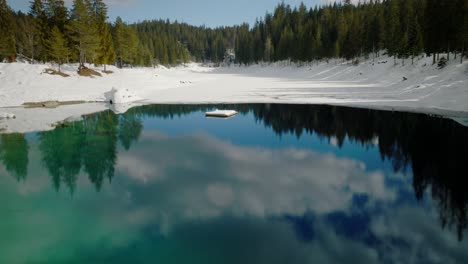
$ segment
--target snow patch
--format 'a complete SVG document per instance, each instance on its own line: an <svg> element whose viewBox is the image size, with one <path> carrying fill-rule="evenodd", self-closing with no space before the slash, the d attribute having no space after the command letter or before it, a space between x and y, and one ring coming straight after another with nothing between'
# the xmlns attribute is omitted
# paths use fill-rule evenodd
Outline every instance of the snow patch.
<svg viewBox="0 0 468 264"><path fill-rule="evenodd" d="M142 98L139 97L135 95L127 89L116 89L114 86L110 91L105 93L104 96L106 100L106 102L108 102L111 104L126 104L141 100Z"/></svg>
<svg viewBox="0 0 468 264"><path fill-rule="evenodd" d="M393 58L382 56L374 60L359 58L359 65L337 59L300 63L287 62L263 63L247 66L208 67L201 64L191 63L170 68L163 67L149 68L138 67L121 69L109 65L107 69L115 73L92 79L79 76L76 72L77 64L62 65L63 71L71 77L63 78L39 73L52 65L19 63L0 63L0 108L20 106L25 102L62 101L112 102L112 105L138 102L143 99L148 103L198 104L203 103L280 103L303 104L330 104L349 105L372 108L388 108L399 110L437 114L442 110L468 114L468 61L462 64L452 59L443 70L432 66L432 57L421 56L412 63L394 65ZM114 111L123 112L128 106L116 106ZM89 66L93 70L102 71L102 67ZM408 80L402 81L403 76Z"/></svg>
<svg viewBox="0 0 468 264"><path fill-rule="evenodd" d="M424 77L424 81L427 81L438 77L438 75L434 75L436 76L429 76L425 78Z"/></svg>
<svg viewBox="0 0 468 264"><path fill-rule="evenodd" d="M0 119L13 119L17 117L13 114L12 113L0 112Z"/></svg>

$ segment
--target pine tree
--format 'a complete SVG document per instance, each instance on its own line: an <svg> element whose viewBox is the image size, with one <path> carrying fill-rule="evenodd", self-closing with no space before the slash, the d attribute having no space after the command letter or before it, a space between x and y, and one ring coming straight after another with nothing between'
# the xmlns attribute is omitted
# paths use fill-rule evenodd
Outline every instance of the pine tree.
<svg viewBox="0 0 468 264"><path fill-rule="evenodd" d="M423 39L421 26L420 26L418 13L415 11L417 10L416 1L412 0L407 2L408 20L407 30L408 38L408 47L409 45L408 51L411 55L412 59L412 64L414 64L414 56L418 55L421 53L423 46Z"/></svg>
<svg viewBox="0 0 468 264"><path fill-rule="evenodd" d="M383 4L381 4L378 9L377 16L378 16L376 20L377 20L378 36L378 42L376 46L377 56L380 56L380 50L384 49L386 44L386 40L385 38L387 29L385 26L384 12L384 8Z"/></svg>
<svg viewBox="0 0 468 264"><path fill-rule="evenodd" d="M55 58L51 54L51 49L50 44L53 37L52 34L53 27L57 27L60 32L65 39L66 40L68 39L68 34L67 30L69 27L68 22L68 11L63 0L44 0L44 11L47 18L47 25L46 30L43 34L45 39L45 48L47 55L53 59ZM66 41L68 43L70 41Z"/></svg>
<svg viewBox="0 0 468 264"><path fill-rule="evenodd" d="M245 23L239 27L237 33L236 44L235 48L236 52L236 59L240 63L248 64L253 61L253 53L251 37L248 24Z"/></svg>
<svg viewBox="0 0 468 264"><path fill-rule="evenodd" d="M12 14L12 11L8 5L7 6L6 0L0 0L0 58L0 62L2 58L7 58L11 61L14 61L16 54L15 28L15 25Z"/></svg>
<svg viewBox="0 0 468 264"><path fill-rule="evenodd" d="M321 42L322 30L320 24L316 26L315 33L313 40L312 44L311 42L311 47L313 59L317 59L321 57L322 44Z"/></svg>
<svg viewBox="0 0 468 264"><path fill-rule="evenodd" d="M390 0L390 6L388 10L387 18L387 29L386 44L388 49L389 55L394 56L394 64L396 64L396 57L400 50L400 46L402 38L401 32L400 17L400 9L399 0Z"/></svg>
<svg viewBox="0 0 468 264"><path fill-rule="evenodd" d="M95 58L95 52L99 44L99 40L98 33L95 21L92 10L92 3L88 0L73 0L73 7L71 13L71 23L70 28L72 39L76 46L79 56L80 68L84 67L84 63L93 61Z"/></svg>
<svg viewBox="0 0 468 264"><path fill-rule="evenodd" d="M115 53L112 38L108 24L106 23L107 15L107 7L102 0L93 0L92 4L94 15L95 22L99 31L99 44L96 51L96 64L104 64L104 71L106 71L106 64L113 64L115 61Z"/></svg>
<svg viewBox="0 0 468 264"><path fill-rule="evenodd" d="M280 40L278 46L278 52L281 59L291 59L291 52L293 47L293 43L294 37L292 30L288 25L287 27L285 27L281 35Z"/></svg>
<svg viewBox="0 0 468 264"><path fill-rule="evenodd" d="M268 36L265 41L264 58L263 56L264 61L270 62L273 58L274 46L273 48L272 40L270 36Z"/></svg>
<svg viewBox="0 0 468 264"><path fill-rule="evenodd" d="M454 49L460 51L460 63L463 63L463 58L466 50L466 46L468 43L468 1L464 0L454 0L454 6L455 10L452 15L453 19L452 24L453 22L457 30L454 33Z"/></svg>
<svg viewBox="0 0 468 264"><path fill-rule="evenodd" d="M369 20L369 26L367 30L368 38L369 51L372 51L373 55L373 59L374 61L376 56L378 51L382 49L384 45L385 31L384 23L383 14L381 6L376 3L373 3L371 17L367 20Z"/></svg>
<svg viewBox="0 0 468 264"><path fill-rule="evenodd" d="M115 51L117 58L119 62L119 67L121 67L121 64L129 63L131 64L135 63L135 58L136 60L138 50L139 42L137 34L135 30L124 23L120 17L117 17L114 27L114 43ZM167 65L169 62L169 58L167 58Z"/></svg>
<svg viewBox="0 0 468 264"><path fill-rule="evenodd" d="M466 48L468 44L468 2L466 1L465 0L463 8L464 12L463 23L463 29L461 33L461 46L462 46L461 50L460 63L463 63L463 58L466 54Z"/></svg>
<svg viewBox="0 0 468 264"><path fill-rule="evenodd" d="M102 34L100 43L99 48L97 52L96 63L104 65L104 71L106 71L106 65L109 64L114 64L116 56L114 49L113 43L112 36L108 27L106 23L104 27L102 30Z"/></svg>
<svg viewBox="0 0 468 264"><path fill-rule="evenodd" d="M257 25L253 33L253 41L252 39L253 45L253 60L256 62L260 62L263 58L265 46L264 48L264 41L262 35L262 27L263 27L260 22L257 22Z"/></svg>
<svg viewBox="0 0 468 264"><path fill-rule="evenodd" d="M433 64L437 63L436 62L436 55L440 50L440 41L439 36L440 38L439 32L441 23L439 13L441 8L437 5L439 0L427 0L425 12L425 34L426 32L424 47L425 45L425 50L427 54L433 54Z"/></svg>
<svg viewBox="0 0 468 264"><path fill-rule="evenodd" d="M55 61L58 65L58 71L60 72L61 70L60 66L67 60L69 54L69 50L65 39L63 35L57 26L54 26L51 32L51 36L49 45L50 49L50 55Z"/></svg>
<svg viewBox="0 0 468 264"><path fill-rule="evenodd" d="M16 36L16 41L17 53L29 58L33 58L34 40L34 35L35 35L33 22L32 21L32 17L26 15L19 11L16 16L16 29L17 27Z"/></svg>
<svg viewBox="0 0 468 264"><path fill-rule="evenodd" d="M185 63L189 62L189 61L191 57L191 55L187 48L185 46L181 45L181 56L183 63Z"/></svg>
<svg viewBox="0 0 468 264"><path fill-rule="evenodd" d="M342 56L344 45L344 41L347 35L348 29L348 27L345 20L344 14L342 10L340 10L338 14L337 25L336 24L337 36L337 42L335 45L335 56L339 57Z"/></svg>
<svg viewBox="0 0 468 264"><path fill-rule="evenodd" d="M48 24L50 29L52 29L56 26L62 32L64 32L68 22L68 13L67 9L63 0L45 0L44 3L44 10L46 15L48 19Z"/></svg>
<svg viewBox="0 0 468 264"><path fill-rule="evenodd" d="M169 65L170 61L169 63L169 57L168 53L169 53L167 49L163 49L163 54L161 62L164 65Z"/></svg>
<svg viewBox="0 0 468 264"><path fill-rule="evenodd" d="M92 7L95 18L98 24L101 24L106 22L107 16L107 7L103 0L93 0L92 3Z"/></svg>
<svg viewBox="0 0 468 264"><path fill-rule="evenodd" d="M32 28L31 38L29 38L29 43L31 51L31 57L33 64L36 57L41 60L45 61L47 56L45 47L46 45L46 38L45 34L48 30L47 18L42 0L35 0L31 2L30 10L29 14L32 18L33 30Z"/></svg>
<svg viewBox="0 0 468 264"><path fill-rule="evenodd" d="M410 44L409 46L408 32L404 32L403 35L403 36L399 44L399 50L398 54L402 57L402 64L404 67L405 63L405 58L409 57L408 56L409 49Z"/></svg>
<svg viewBox="0 0 468 264"><path fill-rule="evenodd" d="M151 53L148 47L143 46L140 42L139 45L137 57L135 62L140 65L147 66L151 66L152 62L152 58ZM173 63L177 63L175 60Z"/></svg>
<svg viewBox="0 0 468 264"><path fill-rule="evenodd" d="M169 64L171 65L175 65L176 61L177 61L176 56L175 46L173 45L168 45L167 48L168 52ZM170 39L169 42L171 42Z"/></svg>

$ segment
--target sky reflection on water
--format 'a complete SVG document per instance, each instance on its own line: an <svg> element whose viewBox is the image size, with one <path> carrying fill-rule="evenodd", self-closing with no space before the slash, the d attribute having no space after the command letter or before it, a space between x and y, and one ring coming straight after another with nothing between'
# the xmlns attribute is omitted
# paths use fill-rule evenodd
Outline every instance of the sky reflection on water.
<svg viewBox="0 0 468 264"><path fill-rule="evenodd" d="M346 263L352 260L357 263L461 263L468 260L466 234L466 179L449 171L444 173L443 168L460 169L466 156L467 129L451 121L419 115L319 106L257 105L240 105L241 115L229 120L204 119L203 112L206 106L153 106L137 108L119 117L107 111L49 132L39 132L35 135L2 135L0 147L0 194L2 217L0 224L0 263L156 263ZM442 148L454 152L438 154L437 164L425 157L432 147L438 151ZM428 135L422 134L430 126L434 131L427 133L446 137L420 144ZM363 120L374 125L353 124ZM453 153L460 158L453 161Z"/></svg>

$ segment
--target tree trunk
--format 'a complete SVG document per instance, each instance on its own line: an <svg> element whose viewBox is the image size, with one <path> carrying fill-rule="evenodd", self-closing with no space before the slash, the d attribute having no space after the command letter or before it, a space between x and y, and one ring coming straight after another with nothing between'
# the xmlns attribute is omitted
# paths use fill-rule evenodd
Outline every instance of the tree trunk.
<svg viewBox="0 0 468 264"><path fill-rule="evenodd" d="M436 55L434 51L433 56L433 66L436 62Z"/></svg>
<svg viewBox="0 0 468 264"><path fill-rule="evenodd" d="M397 64L396 55L394 55L394 65L396 65Z"/></svg>
<svg viewBox="0 0 468 264"><path fill-rule="evenodd" d="M30 64L33 64L34 60L34 51L32 47L31 50L31 60Z"/></svg>
<svg viewBox="0 0 468 264"><path fill-rule="evenodd" d="M414 65L414 51L412 54L412 65Z"/></svg>
<svg viewBox="0 0 468 264"><path fill-rule="evenodd" d="M106 64L104 64L104 72L106 72Z"/></svg>
<svg viewBox="0 0 468 264"><path fill-rule="evenodd" d="M448 43L447 48L447 61L450 61L450 47Z"/></svg>
<svg viewBox="0 0 468 264"><path fill-rule="evenodd" d="M373 48L372 52L373 56L373 63L375 63L375 46L373 43Z"/></svg>
<svg viewBox="0 0 468 264"><path fill-rule="evenodd" d="M464 63L463 62L464 50L465 45L464 47L464 42L462 45L462 50L460 56L460 64Z"/></svg>

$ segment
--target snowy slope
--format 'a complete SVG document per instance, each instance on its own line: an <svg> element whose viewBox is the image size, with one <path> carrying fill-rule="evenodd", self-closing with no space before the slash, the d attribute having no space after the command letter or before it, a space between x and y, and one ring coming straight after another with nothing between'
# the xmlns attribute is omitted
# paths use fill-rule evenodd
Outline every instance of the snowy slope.
<svg viewBox="0 0 468 264"><path fill-rule="evenodd" d="M373 63L369 61L358 66L332 61L318 65L298 67L294 66L285 66L278 64L270 66L255 65L250 67L243 67L223 68L214 70L208 75L211 79L202 80L188 87L163 91L156 97L147 96L152 102L176 103L181 102L202 103L223 102L247 102L341 104L367 106L434 113L455 111L460 112L468 112L468 63L460 64L452 61L450 65L441 70L431 64L431 58L425 58L418 61L413 65L409 64L393 66L393 59L384 59L387 63Z"/></svg>
<svg viewBox="0 0 468 264"><path fill-rule="evenodd" d="M107 67L115 73L93 78L79 76L76 72L77 65L66 65L62 67L63 71L71 76L67 78L42 73L49 65L32 65L20 63L6 64L0 63L0 107L10 107L19 106L26 102L34 102L52 100L66 101L81 100L97 102L110 100L109 93L123 97L112 101L126 103L144 100L145 103L289 103L336 104L440 114L455 115L465 120L468 113L468 62L461 63L452 59L444 69L437 69L437 65L432 65L432 57L420 57L413 66L408 59L403 67L401 60L395 66L392 58L381 57L374 62L370 59L356 66L340 60L310 64L300 66L284 62L266 65L238 66L210 68L195 64L168 69L164 67L123 69ZM128 107L120 107L119 112ZM7 109L1 112L12 112Z"/></svg>

